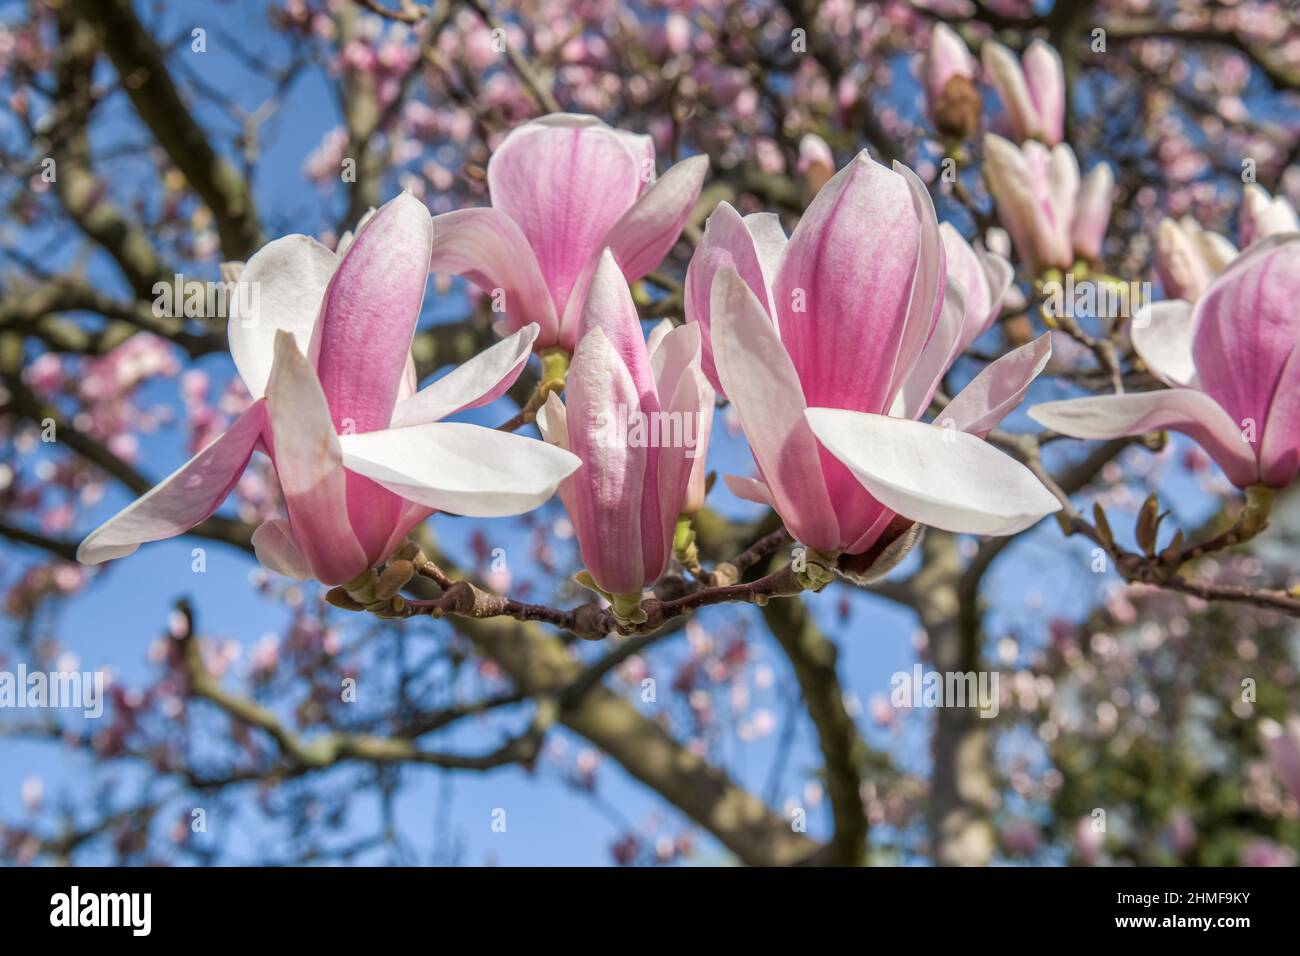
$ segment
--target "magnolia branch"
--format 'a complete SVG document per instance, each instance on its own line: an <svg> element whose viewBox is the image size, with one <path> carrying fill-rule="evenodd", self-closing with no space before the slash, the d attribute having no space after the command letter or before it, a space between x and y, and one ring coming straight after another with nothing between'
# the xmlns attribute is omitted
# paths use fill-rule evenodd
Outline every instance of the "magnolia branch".
<svg viewBox="0 0 1300 956"><path fill-rule="evenodd" d="M669 622L707 606L735 602L763 605L773 598L789 596L820 587L792 563L750 582L739 583L744 573L790 538L784 529L768 535L706 576L712 582L684 595L670 598L649 595L640 602L640 620L631 620L593 602L566 610L525 602L488 592L469 581L452 579L410 542L382 571L371 572L355 582L330 590L326 599L339 608L354 611L370 611L382 617L395 618L460 616L470 618L510 617L518 621L545 623L588 640L600 640L612 634L653 634ZM406 599L398 593L417 575L431 579L444 593L433 599Z"/></svg>

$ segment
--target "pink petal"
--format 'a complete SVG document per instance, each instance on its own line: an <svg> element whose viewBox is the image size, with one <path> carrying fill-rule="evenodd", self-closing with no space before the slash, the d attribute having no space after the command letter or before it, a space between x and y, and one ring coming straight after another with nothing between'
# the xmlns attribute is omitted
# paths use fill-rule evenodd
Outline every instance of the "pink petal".
<svg viewBox="0 0 1300 956"><path fill-rule="evenodd" d="M618 408L634 411L640 408L638 390L624 361L601 329L595 328L580 340L567 380L567 433L571 451L584 462L559 490L575 527L584 565L601 588L615 594L639 593L646 581L642 536L643 495L646 483L648 448L632 447L617 430Z"/></svg>
<svg viewBox="0 0 1300 956"><path fill-rule="evenodd" d="M777 506L769 488L764 482L758 479L728 474L724 474L724 481L728 488L735 496L744 500L769 506L775 510Z"/></svg>
<svg viewBox="0 0 1300 956"><path fill-rule="evenodd" d="M578 330L580 340L594 329L602 329L606 340L615 350L629 372L646 411L657 409L659 401L638 314L627 283L611 251L606 249L602 254L586 298Z"/></svg>
<svg viewBox="0 0 1300 956"><path fill-rule="evenodd" d="M988 273L982 261L968 242L950 223L942 223L939 227L945 251L948 276L958 282L963 289L965 300L965 311L958 349L959 353L985 331L991 315L995 315Z"/></svg>
<svg viewBox="0 0 1300 956"><path fill-rule="evenodd" d="M700 437L701 396L713 393L696 362L686 369L671 396L665 395L664 409L667 413L660 426L668 431L666 436L661 432L658 461L657 504L659 522L653 529L643 522L646 579L649 584L662 574L673 551L672 545L677 518L687 510L687 497L696 464L702 469L707 449L707 435ZM699 495L703 496L703 476L701 471ZM647 512L646 521L652 516Z"/></svg>
<svg viewBox="0 0 1300 956"><path fill-rule="evenodd" d="M1193 355L1202 386L1243 431L1252 427L1260 454L1262 479L1270 485L1284 485L1294 477L1300 449L1300 416L1297 405L1297 354L1300 338L1300 235L1290 234L1263 240L1244 252L1207 290L1195 306Z"/></svg>
<svg viewBox="0 0 1300 956"><path fill-rule="evenodd" d="M554 114L516 128L494 152L487 168L492 204L516 221L534 252L558 316L563 315L572 289L586 265L596 257L612 228L632 206L653 175L653 162L647 167L645 154L634 149L629 140L593 117Z"/></svg>
<svg viewBox="0 0 1300 956"><path fill-rule="evenodd" d="M337 430L366 431L388 427L398 394L427 283L432 232L428 211L420 201L405 192L376 211L350 245L330 283L318 325L319 347L317 370Z"/></svg>
<svg viewBox="0 0 1300 956"><path fill-rule="evenodd" d="M719 376L739 416L764 482L770 489L778 511L793 535L805 545L821 550L836 550L840 543L840 529L822 473L820 449L802 414L806 405L795 368L756 296L733 267L722 267L715 278L711 304L715 353ZM829 184L818 195L826 195Z"/></svg>
<svg viewBox="0 0 1300 956"><path fill-rule="evenodd" d="M930 44L924 60L924 79L927 101L932 105L944 92L950 80L956 75L971 79L974 73L972 57L964 41L946 24L940 22L935 24L931 34Z"/></svg>
<svg viewBox="0 0 1300 956"><path fill-rule="evenodd" d="M891 413L914 420L924 413L943 378L957 356L963 330L965 316L969 313L962 285L950 276L944 299L939 322L926 345L911 367L891 408Z"/></svg>
<svg viewBox="0 0 1300 956"><path fill-rule="evenodd" d="M294 538L290 524L287 520L276 518L263 522L253 533L251 541L258 561L271 571L299 580L312 579L313 573L310 564L302 554Z"/></svg>
<svg viewBox="0 0 1300 956"><path fill-rule="evenodd" d="M1300 346L1293 350L1279 378L1277 390L1270 408L1269 419L1260 448L1261 482L1280 489L1291 484L1300 472Z"/></svg>
<svg viewBox="0 0 1300 956"><path fill-rule="evenodd" d="M1041 133L1037 109L1031 97L1025 74L1015 56L1009 49L995 41L989 40L984 43L981 50L982 61L986 79L994 86L1000 98L1015 139L1020 142Z"/></svg>
<svg viewBox="0 0 1300 956"><path fill-rule="evenodd" d="M205 448L149 491L91 533L78 548L77 559L84 564L97 564L133 553L141 543L169 538L184 533L213 514L239 479L258 441L266 419L266 402L257 401L232 423L230 427Z"/></svg>
<svg viewBox="0 0 1300 956"><path fill-rule="evenodd" d="M1039 249L1040 210L1032 184L1037 174L1032 172L1024 154L1011 142L994 134L987 134L984 139L985 171L988 187L994 198L999 219L1010 234L1026 272L1035 275L1044 264Z"/></svg>
<svg viewBox="0 0 1300 956"><path fill-rule="evenodd" d="M1243 247L1248 247L1263 238L1284 233L1300 231L1300 224L1295 210L1284 196L1271 197L1262 187L1255 183L1245 185L1239 220L1240 239Z"/></svg>
<svg viewBox="0 0 1300 956"><path fill-rule="evenodd" d="M678 504L678 492L670 490L662 500L674 502L677 511L695 513L703 504L705 495L706 461L714 413L716 394L700 369L701 346L699 325L694 322L651 335L651 362L658 394L666 401L680 404L664 406L670 412L669 425L681 429L689 472L684 504ZM660 467L661 475L667 467L662 461Z"/></svg>
<svg viewBox="0 0 1300 956"><path fill-rule="evenodd" d="M517 330L536 322L540 329L537 346L540 350L558 344L559 328L558 315L533 251L518 225L499 209L475 208L446 213L432 219L434 233L430 267L433 274L465 276L493 299L493 306L502 309L511 328Z"/></svg>
<svg viewBox="0 0 1300 956"><path fill-rule="evenodd" d="M1095 167L1084 181L1078 201L1073 230L1073 239L1076 252L1083 258L1095 260L1099 257L1111 214L1114 180L1110 165L1102 161Z"/></svg>
<svg viewBox="0 0 1300 956"><path fill-rule="evenodd" d="M292 528L294 540L317 580L332 585L347 583L372 564L352 527L347 476L341 462L341 452L322 386L306 358L300 353L289 333L280 332L275 341L275 358L267 388L272 456ZM374 563L387 555L375 555ZM373 520L381 520L367 509Z"/></svg>
<svg viewBox="0 0 1300 956"><path fill-rule="evenodd" d="M1061 142L1064 134L1065 84L1062 62L1059 53L1050 45L1039 39L1035 39L1027 47L1022 60L1025 82L1038 119L1038 133L1047 145L1053 146Z"/></svg>
<svg viewBox="0 0 1300 956"><path fill-rule="evenodd" d="M769 314L772 312L768 287L772 277L765 273L753 235L747 224L730 204L721 201L707 221L702 239L691 259L685 280L684 313L688 323L698 323L703 334L702 367L714 389L722 393L713 357L711 334L710 295L714 278L719 268L729 265L735 268Z"/></svg>
<svg viewBox="0 0 1300 956"><path fill-rule="evenodd" d="M936 418L936 423L943 427L950 427L983 438L1021 403L1029 386L1046 366L1051 356L1051 337L1049 333L1002 356L979 373L949 404Z"/></svg>
<svg viewBox="0 0 1300 956"><path fill-rule="evenodd" d="M704 177L709 167L708 156L689 157L670 169L642 195L614 226L605 240L629 281L635 281L658 268L680 236L681 231L699 196Z"/></svg>
<svg viewBox="0 0 1300 956"><path fill-rule="evenodd" d="M821 189L793 232L773 287L781 339L801 381L807 403L880 411L892 397L893 377L900 352L912 359L928 337L929 326L918 329L909 326L911 292L921 256L922 226L908 179L871 160L864 150Z"/></svg>

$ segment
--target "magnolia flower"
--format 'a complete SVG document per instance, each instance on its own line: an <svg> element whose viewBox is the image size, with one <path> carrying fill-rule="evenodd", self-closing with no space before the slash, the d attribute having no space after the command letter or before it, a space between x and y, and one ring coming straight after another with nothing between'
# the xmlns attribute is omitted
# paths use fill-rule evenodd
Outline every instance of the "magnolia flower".
<svg viewBox="0 0 1300 956"><path fill-rule="evenodd" d="M1278 779L1296 800L1300 801L1300 716L1290 716L1284 726L1268 718L1260 719L1259 731L1264 750Z"/></svg>
<svg viewBox="0 0 1300 956"><path fill-rule="evenodd" d="M1088 260L1098 260L1110 218L1113 200L1114 178L1110 165L1102 161L1096 165L1084 179L1076 206L1072 233L1074 249L1077 255Z"/></svg>
<svg viewBox="0 0 1300 956"><path fill-rule="evenodd" d="M1044 41L1036 39L1029 44L1020 63L1010 50L995 41L986 41L982 48L982 62L986 76L997 91L1003 104L1013 137L1020 143L1033 138L1051 146L1061 143L1064 135L1065 85L1061 59L1056 50Z"/></svg>
<svg viewBox="0 0 1300 956"><path fill-rule="evenodd" d="M1155 247L1155 271L1167 296L1194 302L1239 253L1236 247L1222 235L1205 229L1188 215L1179 220L1164 218L1157 228ZM1256 183L1245 186L1239 214L1239 231L1243 249L1271 236L1300 230L1295 210L1285 197L1272 197Z"/></svg>
<svg viewBox="0 0 1300 956"><path fill-rule="evenodd" d="M583 464L560 484L559 493L575 528L589 583L609 598L620 615L634 614L644 588L659 578L672 554L675 523L685 508L693 462L702 459L706 451L700 435L702 408L712 412L713 395L700 369L699 327L690 324L657 334L648 350L631 293L611 250L602 253L580 320L579 340L566 383L567 405L552 393L537 420L546 441L575 453Z"/></svg>
<svg viewBox="0 0 1300 956"><path fill-rule="evenodd" d="M231 356L254 402L224 433L163 481L87 537L77 552L82 563L94 564L133 553L141 543L179 535L212 515L242 474L254 450L268 454L279 479L288 517L266 521L252 535L257 558L268 568L298 578L314 577L327 584L347 583L394 553L409 530L437 510L472 516L516 515L542 504L579 462L571 455L537 441L473 425L440 422L447 414L488 403L504 393L525 365L538 329L526 327L417 393L410 348L427 282L432 226L425 206L405 193L370 216L340 256L307 236L288 236L269 243L246 263L239 281L260 294L236 299L253 306L229 318Z"/></svg>
<svg viewBox="0 0 1300 956"><path fill-rule="evenodd" d="M931 33L931 41L922 65L922 75L928 112L937 131L942 135L966 140L978 130L983 105L974 82L974 63L965 43L953 30L943 23L937 23Z"/></svg>
<svg viewBox="0 0 1300 956"><path fill-rule="evenodd" d="M1115 438L1166 429L1182 432L1200 444L1238 488L1261 484L1278 489L1291 483L1300 469L1300 358L1295 345L1300 338L1300 234L1286 234L1258 242L1216 278L1194 305L1178 300L1152 304L1135 316L1132 335L1133 346L1152 373L1171 388L1147 392L1082 398L1039 405L1030 410L1031 417L1047 427L1077 438Z"/></svg>
<svg viewBox="0 0 1300 956"><path fill-rule="evenodd" d="M736 409L758 465L759 479L726 477L736 495L771 505L802 544L823 553L859 555L913 536L913 521L949 530L989 534L1013 534L1060 507L1057 501L1024 467L979 439L1016 406L1049 355L1047 336L994 362L948 405L938 425L919 422L971 325L984 327L994 306L989 299L967 295L955 278L945 286L945 242L927 192L914 173L897 163L891 171L862 153L822 189L786 244L772 219L740 217L724 203L710 220L688 277L689 319L705 332L719 382ZM697 290L711 287L707 309ZM980 273L979 261L961 269Z"/></svg>
<svg viewBox="0 0 1300 956"><path fill-rule="evenodd" d="M800 141L799 150L798 170L808 185L810 193L814 195L831 177L835 171L833 154L829 146L821 136L810 133L804 135Z"/></svg>
<svg viewBox="0 0 1300 956"><path fill-rule="evenodd" d="M957 281L965 295L965 310L958 340L953 352L954 358L964 352L975 340L992 326L1000 314L1003 301L1014 277L1014 270L1006 259L993 253L984 251L977 252L950 223L941 223L939 228L945 252L948 277Z"/></svg>
<svg viewBox="0 0 1300 956"><path fill-rule="evenodd" d="M1267 191L1257 184L1252 183L1245 186L1240 214L1239 230L1242 247L1248 247L1258 241L1273 235L1300 231L1300 222L1291 203L1283 196L1271 197Z"/></svg>
<svg viewBox="0 0 1300 956"><path fill-rule="evenodd" d="M534 322L541 328L534 347L574 349L586 290L603 249L609 248L629 281L638 280L657 267L676 241L698 196L708 164L707 156L695 156L678 163L656 182L653 139L613 129L594 117L574 114L552 114L516 127L493 153L486 172L493 207L454 211L435 218L431 267L434 273L464 275L487 292L505 296L493 306L505 311L507 328L518 330Z"/></svg>
<svg viewBox="0 0 1300 956"><path fill-rule="evenodd" d="M706 494L707 472L707 450L710 442L716 393L706 380L697 394L698 403L695 413L694 447L691 451L691 467L686 496L681 509L682 515L695 515L703 506ZM664 338L676 328L671 321L665 319L658 324L649 336L647 345L653 363Z"/></svg>
<svg viewBox="0 0 1300 956"><path fill-rule="evenodd" d="M1155 243L1155 270L1166 295L1192 302L1198 299L1213 280L1238 254L1236 247L1223 236L1205 229L1188 215L1179 220L1163 219L1157 228Z"/></svg>
<svg viewBox="0 0 1300 956"><path fill-rule="evenodd" d="M1098 254L1110 214L1113 173L1104 162L1093 169L1080 195L1080 178L1076 156L1067 144L1059 144L1051 149L1032 139L1020 147L995 134L985 136L985 174L1001 221L1006 228L1027 270L1034 275L1048 268L1064 270L1071 268L1077 255L1093 259Z"/></svg>

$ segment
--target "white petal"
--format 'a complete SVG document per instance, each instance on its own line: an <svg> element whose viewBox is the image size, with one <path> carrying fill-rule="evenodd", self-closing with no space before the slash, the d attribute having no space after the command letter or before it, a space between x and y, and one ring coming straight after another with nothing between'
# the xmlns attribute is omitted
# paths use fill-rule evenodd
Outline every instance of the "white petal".
<svg viewBox="0 0 1300 956"><path fill-rule="evenodd" d="M1165 429L1180 431L1196 441L1220 466L1235 485L1245 487L1259 480L1259 469L1250 444L1245 441L1230 415L1208 395L1190 388L1173 388L1148 392L1097 396L1039 404L1029 410L1030 417L1046 427L1073 437L1087 439L1106 439L1138 435Z"/></svg>
<svg viewBox="0 0 1300 956"><path fill-rule="evenodd" d="M242 379L254 400L263 397L273 361L275 334L280 329L289 331L302 354L308 354L313 331L326 289L339 261L336 254L315 240L303 235L291 235L273 241L262 248L243 266L228 323L228 335L232 356Z"/></svg>
<svg viewBox="0 0 1300 956"><path fill-rule="evenodd" d="M664 337L675 328L671 320L667 319L663 319L652 329L647 338L647 350L653 362L654 356L663 341Z"/></svg>
<svg viewBox="0 0 1300 956"><path fill-rule="evenodd" d="M403 428L340 436L345 468L372 479L405 499L440 511L477 517L495 517L519 514L534 509L551 497L560 482L580 466L580 459L566 451L534 439L469 424L439 422Z"/></svg>
<svg viewBox="0 0 1300 956"><path fill-rule="evenodd" d="M510 387L526 363L540 330L536 323L531 323L457 367L395 407L391 427L396 428L439 421L457 411L480 406L494 400Z"/></svg>
<svg viewBox="0 0 1300 956"><path fill-rule="evenodd" d="M804 413L821 443L854 473L865 488L885 506L903 516L947 531L991 535L1015 534L1062 507L1057 500L1028 469L989 444L963 432L909 420L837 409L813 408Z"/></svg>
<svg viewBox="0 0 1300 956"><path fill-rule="evenodd" d="M1179 300L1152 303L1141 308L1135 315L1132 323L1131 338L1134 348L1156 378L1169 385L1196 387L1197 377L1192 348L1193 337L1192 304Z"/></svg>
<svg viewBox="0 0 1300 956"><path fill-rule="evenodd" d="M774 302L771 286L779 270L780 261L789 240L781 224L779 215L772 213L753 213L743 217L744 224L753 239L755 251L767 285L767 302Z"/></svg>

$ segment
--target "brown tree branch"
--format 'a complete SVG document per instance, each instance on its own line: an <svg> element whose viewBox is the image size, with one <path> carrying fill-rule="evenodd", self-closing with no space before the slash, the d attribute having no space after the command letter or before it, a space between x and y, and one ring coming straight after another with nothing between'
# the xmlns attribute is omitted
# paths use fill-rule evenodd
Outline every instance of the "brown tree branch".
<svg viewBox="0 0 1300 956"><path fill-rule="evenodd" d="M95 28L98 38L122 78L122 84L138 115L213 213L226 259L240 260L247 258L262 244L262 235L249 182L226 160L217 153L183 101L170 76L161 48L136 15L130 0L70 0L78 15Z"/></svg>

